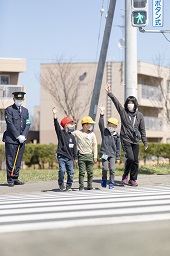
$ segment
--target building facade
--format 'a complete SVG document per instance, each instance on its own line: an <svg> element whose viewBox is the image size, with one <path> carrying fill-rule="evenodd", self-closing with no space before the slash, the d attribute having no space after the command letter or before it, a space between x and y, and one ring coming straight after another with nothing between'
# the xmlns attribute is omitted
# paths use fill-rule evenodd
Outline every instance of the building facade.
<svg viewBox="0 0 170 256"><path fill-rule="evenodd" d="M41 79L40 92L40 144L58 143L54 129L52 112L52 108L56 106L58 110L58 117L59 121L67 115L66 109L71 109L75 111L71 112L69 112L72 117L79 121L77 127L79 130L81 127L80 121L83 116L88 115L89 111L91 97L93 90L94 83L97 67L97 63L70 63L68 72L67 64L62 64L62 68L59 68L59 63L54 63L50 64L42 64L40 74ZM138 95L139 109L144 115L147 137L149 142L155 142L170 143L170 121L169 110L170 88L170 68L142 62L138 62ZM106 62L105 67L99 101L99 105L103 104L106 107L105 120L106 125L108 120L111 116L116 118L120 121L119 115L110 99L106 94L104 86L107 81L111 84L112 92L119 100L123 105L125 100L124 97L124 87L123 62ZM99 110L98 108L94 130L99 144L101 141L100 132L98 126ZM74 116L73 112L77 113L77 109L80 111ZM118 129L120 129L120 124Z"/></svg>
<svg viewBox="0 0 170 256"><path fill-rule="evenodd" d="M6 124L4 116L4 109L10 105L13 104L13 97L12 92L17 91L25 91L25 87L19 83L19 76L21 72L25 72L26 70L26 61L23 59L0 59L0 142L2 145L2 138L3 134L6 129ZM26 104L25 100L24 102L24 106Z"/></svg>

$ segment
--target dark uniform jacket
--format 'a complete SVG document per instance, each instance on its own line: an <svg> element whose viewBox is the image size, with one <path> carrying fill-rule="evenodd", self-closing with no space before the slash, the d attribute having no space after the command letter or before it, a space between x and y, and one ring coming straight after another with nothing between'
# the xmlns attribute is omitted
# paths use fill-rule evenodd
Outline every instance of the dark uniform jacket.
<svg viewBox="0 0 170 256"><path fill-rule="evenodd" d="M101 155L105 154L109 157L115 157L118 161L120 158L120 137L116 131L113 135L112 135L108 129L104 127L104 116L102 115L100 115L99 122L99 126L101 134L102 140L102 142L100 152Z"/></svg>
<svg viewBox="0 0 170 256"><path fill-rule="evenodd" d="M5 109L5 118L7 126L3 136L3 142L7 143L18 144L19 144L19 142L17 138L20 135L24 135L26 138L27 136L29 131L30 125L29 114L27 109L22 106L21 107L21 114L16 104L13 104Z"/></svg>
<svg viewBox="0 0 170 256"><path fill-rule="evenodd" d="M121 120L121 129L120 133L121 139L122 141L126 141L130 143L137 144L138 144L140 140L140 138L145 146L147 145L147 143L146 134L144 120L142 112L136 111L136 116L134 126L132 123L131 117L131 113L126 111L116 97L110 92L108 95L110 97L114 104L120 116ZM140 135L141 136L135 136L136 133ZM134 132L134 131L136 131L135 135Z"/></svg>
<svg viewBox="0 0 170 256"><path fill-rule="evenodd" d="M77 146L75 138L72 134L68 132L68 133L63 129L61 129L57 119L54 119L54 123L55 129L58 139L58 145L57 154L60 154L67 157L68 158L72 160L75 159L73 160L77 159Z"/></svg>

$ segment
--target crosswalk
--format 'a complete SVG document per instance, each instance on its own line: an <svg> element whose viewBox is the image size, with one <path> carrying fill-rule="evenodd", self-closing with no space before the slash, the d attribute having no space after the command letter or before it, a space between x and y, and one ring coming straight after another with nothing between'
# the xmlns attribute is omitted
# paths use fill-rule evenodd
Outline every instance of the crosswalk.
<svg viewBox="0 0 170 256"><path fill-rule="evenodd" d="M139 222L163 220L170 220L170 186L155 186L150 187L120 187L113 190L74 191L68 192L57 192L15 195L10 195L0 196L0 233L25 231L49 229L66 228L96 225L103 225L124 223Z"/></svg>

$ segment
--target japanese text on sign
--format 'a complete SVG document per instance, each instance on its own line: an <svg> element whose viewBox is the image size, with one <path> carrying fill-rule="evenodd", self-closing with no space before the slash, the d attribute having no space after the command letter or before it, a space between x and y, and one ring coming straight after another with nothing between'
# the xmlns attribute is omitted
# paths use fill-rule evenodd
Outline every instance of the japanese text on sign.
<svg viewBox="0 0 170 256"><path fill-rule="evenodd" d="M156 27L162 27L163 25L163 0L153 0L153 26Z"/></svg>

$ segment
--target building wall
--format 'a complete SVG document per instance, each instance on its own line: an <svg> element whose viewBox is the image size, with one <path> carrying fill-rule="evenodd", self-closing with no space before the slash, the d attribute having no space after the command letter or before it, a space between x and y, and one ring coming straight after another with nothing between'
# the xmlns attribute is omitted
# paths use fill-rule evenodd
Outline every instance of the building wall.
<svg viewBox="0 0 170 256"><path fill-rule="evenodd" d="M26 61L22 59L0 59L0 142L2 145L2 139L3 133L6 129L6 125L4 117L4 109L9 106L13 104L13 97L12 92L17 91L25 91L25 87L19 84L19 76L21 72L25 72L26 70ZM26 99L23 104L23 106L26 106Z"/></svg>
<svg viewBox="0 0 170 256"><path fill-rule="evenodd" d="M170 128L167 124L164 117L165 111L164 102L162 99L162 92L159 91L160 80L163 87L164 93L166 94L167 81L169 78L169 69L165 67L159 67L148 63L138 62L138 96L139 108L146 118L146 121L149 128L147 131L147 136L150 141L160 141L165 143L170 140ZM106 107L105 122L106 123L106 119L112 116L116 118L120 121L120 118L112 102L109 102L110 98L106 94L104 87L107 80L111 85L113 93L124 106L124 79L122 63L120 62L113 62L111 63L106 63L103 78L99 101L99 105L102 104ZM40 90L40 143L44 144L53 143L57 143L57 138L54 129L52 112L52 108L56 105L53 98L47 90L46 91L41 83ZM88 95L89 91L92 93L94 84L97 66L97 63L71 63L73 69L78 69L77 78L86 71L87 75L81 85L81 101L85 101ZM94 130L99 144L101 141L100 131L98 127L99 109L98 108ZM41 75L46 75L46 69L59 64L43 64L41 67ZM60 107L58 110L58 120L60 121L65 115ZM86 115L88 115L89 111L90 101L85 112L80 116L80 120ZM155 99L153 96L156 95L155 92L159 92L159 97ZM78 129L82 128L80 122L78 124ZM119 124L118 131L121 129ZM146 96L144 93L146 89ZM151 95L147 94L148 91Z"/></svg>

